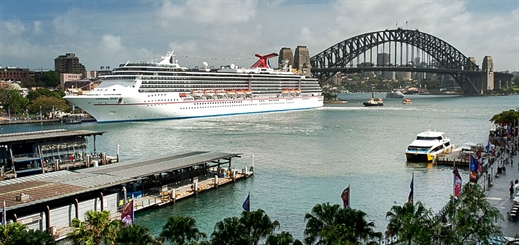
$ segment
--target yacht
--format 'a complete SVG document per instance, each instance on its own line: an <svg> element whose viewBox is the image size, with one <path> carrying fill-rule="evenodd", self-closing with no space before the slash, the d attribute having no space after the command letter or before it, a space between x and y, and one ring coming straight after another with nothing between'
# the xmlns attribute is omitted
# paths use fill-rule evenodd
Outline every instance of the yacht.
<svg viewBox="0 0 519 245"><path fill-rule="evenodd" d="M445 136L443 132L431 131L429 130L424 132L417 134L416 138L412 143L407 146L406 153L406 157L407 161L412 162L431 162L441 154L450 152L454 149L454 145L451 145L450 139Z"/></svg>

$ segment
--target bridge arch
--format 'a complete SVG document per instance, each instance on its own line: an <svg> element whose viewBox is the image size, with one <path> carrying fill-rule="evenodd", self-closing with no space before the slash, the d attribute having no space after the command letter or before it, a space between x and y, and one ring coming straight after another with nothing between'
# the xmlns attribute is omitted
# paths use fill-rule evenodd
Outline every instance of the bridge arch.
<svg viewBox="0 0 519 245"><path fill-rule="evenodd" d="M436 62L438 69L451 70L451 74L464 91L470 93L480 93L466 72L479 71L479 67L475 63L453 46L439 38L429 34L416 30L412 30L397 28L397 29L372 32L359 35L340 42L332 46L310 58L312 73L322 81L325 81L343 69L346 69L348 64L352 63L354 59L380 45L389 44L389 48L394 41L396 49L396 43L408 44L421 50L433 58Z"/></svg>

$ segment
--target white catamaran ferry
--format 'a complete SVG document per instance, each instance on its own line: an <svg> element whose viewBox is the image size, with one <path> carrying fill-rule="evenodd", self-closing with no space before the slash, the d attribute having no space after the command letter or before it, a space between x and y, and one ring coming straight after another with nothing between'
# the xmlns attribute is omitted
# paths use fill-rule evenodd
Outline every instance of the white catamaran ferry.
<svg viewBox="0 0 519 245"><path fill-rule="evenodd" d="M122 64L108 75L101 76L102 82L93 90L85 94L73 93L67 93L64 99L86 111L99 122L107 122L187 118L284 111L323 107L323 100L322 91L317 79L310 78L294 73L291 68L287 66L279 70L272 69L267 62L269 58L277 56L277 54L262 55L256 54L259 59L251 68L239 68L232 65L215 69L209 68L205 62L203 67L199 69L188 69L180 66L174 59L173 51L169 53L157 63L130 63Z"/></svg>
<svg viewBox="0 0 519 245"><path fill-rule="evenodd" d="M407 161L412 162L430 162L434 160L438 155L444 152L448 153L454 149L454 145L451 145L449 138L445 137L443 132L438 132L429 130L424 132L417 134L416 139L410 144L408 146L406 150L406 157Z"/></svg>

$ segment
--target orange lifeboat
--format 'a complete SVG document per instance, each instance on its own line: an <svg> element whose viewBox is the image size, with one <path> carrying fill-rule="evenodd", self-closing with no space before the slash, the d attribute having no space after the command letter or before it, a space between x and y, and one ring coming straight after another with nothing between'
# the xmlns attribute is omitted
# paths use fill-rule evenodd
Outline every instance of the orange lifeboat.
<svg viewBox="0 0 519 245"><path fill-rule="evenodd" d="M180 92L179 97L184 98L186 97L186 93L181 93Z"/></svg>
<svg viewBox="0 0 519 245"><path fill-rule="evenodd" d="M245 93L248 95L252 94L252 90L251 89L247 89L246 91L245 89Z"/></svg>
<svg viewBox="0 0 519 245"><path fill-rule="evenodd" d="M226 90L226 93L230 95L236 94L236 91L233 89L229 89L231 90Z"/></svg>

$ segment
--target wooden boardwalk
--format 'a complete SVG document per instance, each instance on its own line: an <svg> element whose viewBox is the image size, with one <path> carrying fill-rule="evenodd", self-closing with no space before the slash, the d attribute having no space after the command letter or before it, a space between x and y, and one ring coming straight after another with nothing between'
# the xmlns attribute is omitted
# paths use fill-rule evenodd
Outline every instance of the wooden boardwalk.
<svg viewBox="0 0 519 245"><path fill-rule="evenodd" d="M469 158L467 157L462 156L461 152L461 148L457 148L452 151L448 153L444 153L440 155L435 159L433 163L434 165L445 166L453 166L455 165L459 167L469 167Z"/></svg>

